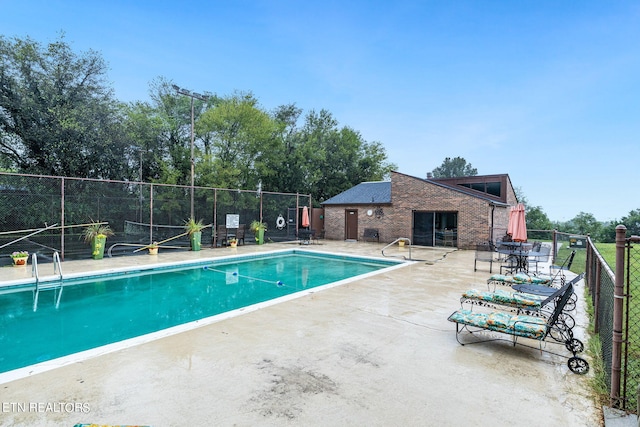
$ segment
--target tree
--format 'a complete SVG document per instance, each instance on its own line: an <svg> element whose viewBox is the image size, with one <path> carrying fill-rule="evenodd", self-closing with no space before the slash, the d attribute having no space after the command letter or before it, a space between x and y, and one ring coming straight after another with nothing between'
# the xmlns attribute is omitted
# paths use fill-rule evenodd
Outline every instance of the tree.
<svg viewBox="0 0 640 427"><path fill-rule="evenodd" d="M620 224L620 220L614 220L604 223L603 223L598 241L606 243L614 243L616 238L616 227Z"/></svg>
<svg viewBox="0 0 640 427"><path fill-rule="evenodd" d="M434 178L447 178L467 176L474 176L478 174L477 169L472 167L464 158L460 157L451 158L447 157L439 167L435 168L432 172Z"/></svg>
<svg viewBox="0 0 640 427"><path fill-rule="evenodd" d="M518 202L523 204L527 207L529 203L527 198L524 193L521 187L514 187L514 191L516 198ZM528 211L527 209L527 213L528 215Z"/></svg>
<svg viewBox="0 0 640 427"><path fill-rule="evenodd" d="M309 151L302 141L300 129L296 126L303 110L292 104L278 106L271 114L274 121L274 149L270 169L272 173L261 177L265 189L278 192L294 192L305 193L308 189L305 184L312 165L305 160L314 154Z"/></svg>
<svg viewBox="0 0 640 427"><path fill-rule="evenodd" d="M163 146L160 137L161 136L164 122L159 116L157 110L148 104L140 102L136 102L123 107L126 118L124 125L127 136L134 146L133 151L138 153L133 160L138 171L138 179L144 182L158 181L163 174Z"/></svg>
<svg viewBox="0 0 640 427"><path fill-rule="evenodd" d="M570 220L567 224L569 228L568 232L576 234L583 235L599 236L602 225L601 223L597 221L593 215L589 213L580 212L577 216Z"/></svg>
<svg viewBox="0 0 640 427"><path fill-rule="evenodd" d="M190 185L191 165L191 98L177 93L170 80L159 76L150 83L150 92L152 101L150 113L153 117L154 125L157 133L154 151L159 158L159 165L161 170L160 177L161 182L185 185ZM207 133L202 130L199 121L201 115L217 101L217 97L213 96L208 104L198 99L193 99L194 131L194 159L197 168L198 162L202 160L201 149L207 150L208 139L202 135Z"/></svg>
<svg viewBox="0 0 640 427"><path fill-rule="evenodd" d="M93 50L76 56L62 35L58 41L43 46L28 38L23 40L16 38L10 40L0 36L0 154L3 158L2 164L9 163L20 171L41 174L100 178L128 179L132 177L130 165L131 147L123 131L122 122L124 118L105 78L107 67L103 59Z"/></svg>
<svg viewBox="0 0 640 427"><path fill-rule="evenodd" d="M308 171L305 184L315 201L323 201L364 181L381 180L387 176L396 166L388 162L384 147L377 142L367 143L362 137L360 133L348 127L338 128L338 123L326 109L319 112L311 111L306 117L304 126L301 131L301 139L307 154L305 161Z"/></svg>
<svg viewBox="0 0 640 427"><path fill-rule="evenodd" d="M546 214L539 205L532 207L527 207L526 214L526 224L528 230L552 230L552 223Z"/></svg>
<svg viewBox="0 0 640 427"><path fill-rule="evenodd" d="M626 226L627 230L627 235L634 235L636 236L640 235L640 209L636 209L629 212L629 214L621 219L621 223Z"/></svg>
<svg viewBox="0 0 640 427"><path fill-rule="evenodd" d="M273 150L275 124L269 115L258 106L258 102L252 93L237 92L232 95L224 98L212 109L205 111L200 118L199 127L203 134L207 134L211 144L211 153L199 168L199 184L217 186L229 188L256 188L261 176L270 174L269 165Z"/></svg>

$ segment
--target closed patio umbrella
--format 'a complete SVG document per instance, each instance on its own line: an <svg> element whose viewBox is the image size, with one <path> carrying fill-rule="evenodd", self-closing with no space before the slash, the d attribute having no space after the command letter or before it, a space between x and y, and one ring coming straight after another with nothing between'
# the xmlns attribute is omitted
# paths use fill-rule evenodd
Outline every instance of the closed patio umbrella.
<svg viewBox="0 0 640 427"><path fill-rule="evenodd" d="M310 223L309 214L307 206L305 206L303 207L302 216L302 224L301 222L302 227L306 228L309 227Z"/></svg>
<svg viewBox="0 0 640 427"><path fill-rule="evenodd" d="M518 242L527 242L527 233L525 213L525 208L523 204L519 203L511 208L507 232L512 236L512 240Z"/></svg>

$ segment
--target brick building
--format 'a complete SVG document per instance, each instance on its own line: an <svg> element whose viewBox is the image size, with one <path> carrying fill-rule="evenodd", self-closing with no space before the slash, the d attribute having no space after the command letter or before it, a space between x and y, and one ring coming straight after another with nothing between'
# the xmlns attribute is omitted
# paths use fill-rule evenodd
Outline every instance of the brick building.
<svg viewBox="0 0 640 427"><path fill-rule="evenodd" d="M508 174L460 177L443 179L430 178L424 179L392 171L390 181L364 182L323 202L325 238L339 240L364 240L369 237L370 231L365 236L365 230L376 230L380 242L391 242L400 237L409 237L414 245L433 246L450 246L462 248L473 248L477 243L502 238L507 227L510 207L518 202Z"/></svg>

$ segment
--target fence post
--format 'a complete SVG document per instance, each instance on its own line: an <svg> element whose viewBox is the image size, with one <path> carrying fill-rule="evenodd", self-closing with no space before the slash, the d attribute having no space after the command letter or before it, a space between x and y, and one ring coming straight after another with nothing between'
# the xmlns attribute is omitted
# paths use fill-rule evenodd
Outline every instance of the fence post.
<svg viewBox="0 0 640 427"><path fill-rule="evenodd" d="M65 238L65 199L65 180L63 176L61 179L61 215L60 213L61 219L61 258L63 262L65 258L65 242L64 244Z"/></svg>
<svg viewBox="0 0 640 427"><path fill-rule="evenodd" d="M154 185L152 182L150 185L149 207L149 214L150 234L150 238L149 242L153 242L154 241L153 234L153 227L154 221L153 217L154 203Z"/></svg>
<svg viewBox="0 0 640 427"><path fill-rule="evenodd" d="M594 333L600 333L600 302L601 284L602 266L600 262L596 262L596 270L593 290L594 294Z"/></svg>
<svg viewBox="0 0 640 427"><path fill-rule="evenodd" d="M554 229L553 231L552 242L552 254L553 252L552 260L552 264L556 264L557 250L557 229Z"/></svg>
<svg viewBox="0 0 640 427"><path fill-rule="evenodd" d="M610 402L612 407L619 407L620 394L622 334L623 323L624 273L624 253L626 237L626 228L623 224L616 227L616 259L615 274L614 297L612 350L611 377L611 383Z"/></svg>

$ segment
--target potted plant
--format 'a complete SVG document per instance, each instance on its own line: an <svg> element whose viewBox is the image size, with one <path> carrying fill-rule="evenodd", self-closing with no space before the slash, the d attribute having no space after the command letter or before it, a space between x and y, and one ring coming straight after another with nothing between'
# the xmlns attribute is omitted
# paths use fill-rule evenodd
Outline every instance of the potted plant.
<svg viewBox="0 0 640 427"><path fill-rule="evenodd" d="M229 243L230 247L235 248L237 247L237 239L232 237L232 238L229 239Z"/></svg>
<svg viewBox="0 0 640 427"><path fill-rule="evenodd" d="M250 228L255 234L256 243L260 245L264 243L264 234L267 229L267 224L263 222L255 220L250 224Z"/></svg>
<svg viewBox="0 0 640 427"><path fill-rule="evenodd" d="M192 251L199 251L201 248L201 240L202 230L206 227L201 220L196 221L193 217L188 220L184 222L184 228L189 236Z"/></svg>
<svg viewBox="0 0 640 427"><path fill-rule="evenodd" d="M14 265L19 266L26 266L29 254L27 251L16 251L11 254L11 258L13 259Z"/></svg>
<svg viewBox="0 0 640 427"><path fill-rule="evenodd" d="M147 246L149 255L157 255L159 246L157 242L153 242L153 243Z"/></svg>
<svg viewBox="0 0 640 427"><path fill-rule="evenodd" d="M104 255L104 251L107 237L113 236L114 234L109 225L100 223L93 223L84 228L83 234L84 242L91 244L92 252L92 259L102 259Z"/></svg>

